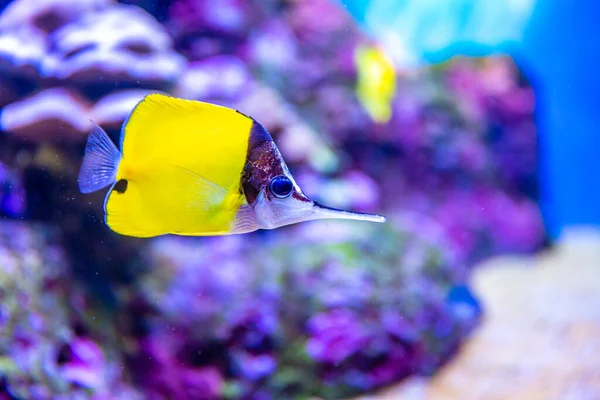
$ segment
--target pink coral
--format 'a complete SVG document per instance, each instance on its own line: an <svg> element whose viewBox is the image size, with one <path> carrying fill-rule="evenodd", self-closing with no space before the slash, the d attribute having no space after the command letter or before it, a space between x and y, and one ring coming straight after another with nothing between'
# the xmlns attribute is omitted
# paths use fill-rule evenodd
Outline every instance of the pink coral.
<svg viewBox="0 0 600 400"><path fill-rule="evenodd" d="M368 335L358 316L350 310L344 309L335 309L328 312L321 313L311 317L307 323L307 327L310 337L306 345L306 350L308 354L316 360L337 364L343 361L348 357L362 348L366 343Z"/></svg>
<svg viewBox="0 0 600 400"><path fill-rule="evenodd" d="M60 367L60 373L65 380L92 389L99 388L105 384L104 370L106 361L102 349L93 341L87 338L75 337L68 346L68 353L69 351L68 361Z"/></svg>

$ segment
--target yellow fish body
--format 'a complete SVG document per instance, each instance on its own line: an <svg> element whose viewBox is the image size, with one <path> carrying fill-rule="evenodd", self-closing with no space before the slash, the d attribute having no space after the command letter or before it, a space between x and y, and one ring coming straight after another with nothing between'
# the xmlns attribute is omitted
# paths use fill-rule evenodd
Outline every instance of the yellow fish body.
<svg viewBox="0 0 600 400"><path fill-rule="evenodd" d="M87 141L85 154L78 181L81 192L90 193L110 186L104 205L106 223L114 232L133 237L150 237L168 234L207 236L244 233L260 229L269 229L313 219L334 218L365 220L383 222L383 217L337 210L319 205L304 195L294 180L270 135L257 121L235 110L203 102L180 99L153 93L140 101L123 125L121 132L120 152L100 126L96 126Z"/></svg>
<svg viewBox="0 0 600 400"><path fill-rule="evenodd" d="M392 115L391 103L395 95L396 89L396 71L392 61L378 46L363 46L358 47L355 54L355 63L357 70L357 82L355 91L360 103L374 121L378 123L384 123L388 122Z"/></svg>

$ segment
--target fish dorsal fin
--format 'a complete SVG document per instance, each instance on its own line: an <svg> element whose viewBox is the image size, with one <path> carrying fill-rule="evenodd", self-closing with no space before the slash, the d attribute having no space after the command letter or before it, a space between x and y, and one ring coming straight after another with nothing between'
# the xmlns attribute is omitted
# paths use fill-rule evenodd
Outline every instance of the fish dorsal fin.
<svg viewBox="0 0 600 400"><path fill-rule="evenodd" d="M246 158L249 136L252 124L251 119L231 109L203 102L180 99L158 94L153 94L146 97L136 106L123 126L121 142L124 170L142 170L157 165L171 165L181 167L200 175L222 187L228 188L239 181Z"/></svg>
<svg viewBox="0 0 600 400"><path fill-rule="evenodd" d="M110 190L105 201L106 223L114 231L121 234L138 237L149 237L167 234L198 235L215 235L228 233L232 229L236 213L243 201L242 196L235 187L229 190L192 171L179 166L161 165L148 169L142 179L128 180L119 180Z"/></svg>

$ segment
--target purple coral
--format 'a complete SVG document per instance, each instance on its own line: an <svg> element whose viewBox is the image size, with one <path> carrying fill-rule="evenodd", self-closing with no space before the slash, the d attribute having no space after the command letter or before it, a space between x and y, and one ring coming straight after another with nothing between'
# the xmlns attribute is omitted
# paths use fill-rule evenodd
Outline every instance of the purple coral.
<svg viewBox="0 0 600 400"><path fill-rule="evenodd" d="M3 302L0 349L6 360L3 369L7 389L14 395L21 398L57 398L87 394L88 398L101 399L110 395L129 394L129 398L138 399L139 395L124 378L121 359L110 349L103 349L96 339L78 333L81 328L71 323L78 317L69 304L69 292L79 292L79 287L69 279L66 257L56 242L56 231L42 225L31 227L27 224L4 221L0 226L1 291L7 296Z"/></svg>
<svg viewBox="0 0 600 400"><path fill-rule="evenodd" d="M67 344L61 351L63 353L56 356L61 357L63 362L60 368L60 375L67 381L91 389L96 389L104 383L104 377L103 375L106 364L105 357L101 348L94 342L87 338L75 337L68 346Z"/></svg>
<svg viewBox="0 0 600 400"><path fill-rule="evenodd" d="M24 190L23 183L19 175L11 171L6 165L0 164L0 209L6 216L13 217L23 216L26 209L26 195Z"/></svg>
<svg viewBox="0 0 600 400"><path fill-rule="evenodd" d="M0 130L41 142L56 140L57 138L80 139L91 129L91 123L88 114L89 104L84 97L74 91L62 88L51 88L39 92L20 101L7 105L0 116Z"/></svg>
<svg viewBox="0 0 600 400"><path fill-rule="evenodd" d="M191 354L184 354L178 357L175 350L181 342L172 332L159 333L157 329L156 334L140 341L139 371L138 376L143 379L146 393L152 398L160 399L169 398L216 400L221 398L224 387L224 380L221 372L215 366L192 365L186 361L195 355Z"/></svg>
<svg viewBox="0 0 600 400"><path fill-rule="evenodd" d="M250 80L250 75L246 66L241 60L234 56L218 56L202 61L192 62L185 71L178 81L178 86L175 90L176 95L184 98L217 102L221 103L225 101L231 103L239 98L248 87ZM214 79L215 76L219 76L219 79Z"/></svg>
<svg viewBox="0 0 600 400"><path fill-rule="evenodd" d="M368 333L362 325L358 315L350 310L346 309L335 309L328 312L315 315L310 318L307 323L307 329L310 336L306 345L306 351L313 358L318 361L336 365L343 361L353 354L363 348L367 341Z"/></svg>

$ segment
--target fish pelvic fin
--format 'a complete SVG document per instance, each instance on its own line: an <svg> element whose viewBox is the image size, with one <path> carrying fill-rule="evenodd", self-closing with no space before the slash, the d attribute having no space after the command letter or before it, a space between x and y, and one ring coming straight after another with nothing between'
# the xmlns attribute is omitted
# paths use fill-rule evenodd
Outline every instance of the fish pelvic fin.
<svg viewBox="0 0 600 400"><path fill-rule="evenodd" d="M121 159L121 154L107 134L101 127L94 123L94 127L87 140L83 161L78 178L78 184L79 188L82 193L91 193L102 189L115 183L118 169Z"/></svg>

